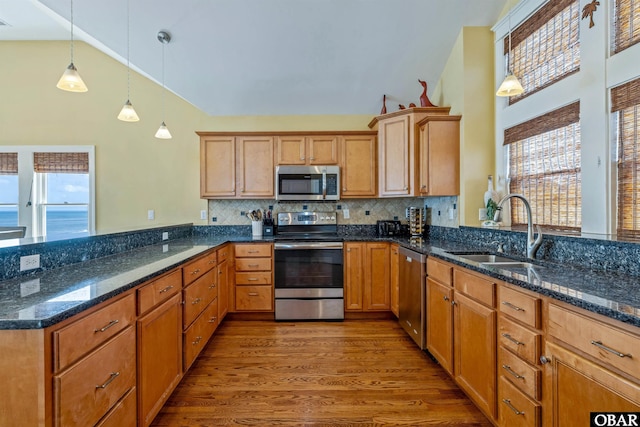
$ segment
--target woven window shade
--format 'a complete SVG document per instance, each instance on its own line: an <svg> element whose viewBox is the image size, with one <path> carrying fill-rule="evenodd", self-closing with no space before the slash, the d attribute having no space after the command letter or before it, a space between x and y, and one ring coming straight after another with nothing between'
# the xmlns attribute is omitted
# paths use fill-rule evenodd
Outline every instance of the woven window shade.
<svg viewBox="0 0 640 427"><path fill-rule="evenodd" d="M574 103L512 128L505 130L505 144L509 146L509 192L522 194L529 200L532 210L533 222L547 229L566 230L579 230L581 226L581 159L580 144L579 103ZM512 198L511 203L511 217L512 225L523 225L527 223L526 212L522 203Z"/></svg>
<svg viewBox="0 0 640 427"><path fill-rule="evenodd" d="M612 25L613 29L612 42L612 49L613 53L617 53L639 42L640 42L640 0L615 0L614 4L613 21Z"/></svg>
<svg viewBox="0 0 640 427"><path fill-rule="evenodd" d="M44 152L34 152L34 171L40 173L89 173L89 166L88 153L84 152L74 153Z"/></svg>
<svg viewBox="0 0 640 427"><path fill-rule="evenodd" d="M580 12L579 0L551 0L537 12L511 32L511 38L512 51L509 52L508 36L504 38L504 53L509 64L509 68L519 79L525 91L522 95L511 96L508 103L512 104L578 71L580 66L580 43L579 34Z"/></svg>
<svg viewBox="0 0 640 427"><path fill-rule="evenodd" d="M8 153L4 152L0 154L0 175L18 175L18 153Z"/></svg>
<svg viewBox="0 0 640 427"><path fill-rule="evenodd" d="M638 202L640 198L640 78L612 89L611 93L612 103L612 113L617 114L618 130L618 218L617 233L619 237L634 238L640 238L640 206Z"/></svg>

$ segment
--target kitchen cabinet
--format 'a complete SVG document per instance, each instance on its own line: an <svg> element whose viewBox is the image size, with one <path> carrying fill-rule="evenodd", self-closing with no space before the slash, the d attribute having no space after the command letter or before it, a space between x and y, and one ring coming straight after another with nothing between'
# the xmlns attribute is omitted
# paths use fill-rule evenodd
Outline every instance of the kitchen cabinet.
<svg viewBox="0 0 640 427"><path fill-rule="evenodd" d="M399 312L399 245L393 242L390 247L391 251L390 256L390 276L391 306L391 310L394 315L398 318Z"/></svg>
<svg viewBox="0 0 640 427"><path fill-rule="evenodd" d="M259 311L273 311L274 307L273 276L273 243L243 243L234 245L235 265L235 294L234 308L236 312Z"/></svg>
<svg viewBox="0 0 640 427"><path fill-rule="evenodd" d="M345 311L389 311L391 307L390 272L390 244L385 242L347 242L345 246L344 271L345 285Z"/></svg>
<svg viewBox="0 0 640 427"><path fill-rule="evenodd" d="M377 139L375 135L367 134L360 135L347 135L341 136L341 198L372 198L377 196Z"/></svg>
<svg viewBox="0 0 640 427"><path fill-rule="evenodd" d="M369 128L378 127L378 197L398 197L432 195L442 195L439 191L449 193L450 187L458 181L460 177L452 178L452 174L459 175L459 171L449 169L456 164L459 155L459 116L448 116L450 107L416 107L378 116L369 124ZM429 166L434 167L431 172ZM456 123L458 128L456 133Z"/></svg>
<svg viewBox="0 0 640 427"><path fill-rule="evenodd" d="M276 137L276 163L279 165L337 165L339 152L339 137L336 135L284 135Z"/></svg>
<svg viewBox="0 0 640 427"><path fill-rule="evenodd" d="M610 319L573 307L569 308L554 301L545 303L547 326L547 332L542 361L543 377L543 426L580 426L589 424L590 412L596 411L619 412L640 412L640 362L637 355L640 344L640 331L636 328L616 323Z"/></svg>
<svg viewBox="0 0 640 427"><path fill-rule="evenodd" d="M140 316L137 321L138 383L138 426L149 426L182 377L183 370L182 345L182 270L178 269L139 288L137 292L138 296L138 306Z"/></svg>
<svg viewBox="0 0 640 427"><path fill-rule="evenodd" d="M460 164L460 122L461 116L441 115L431 115L418 122L418 139L419 143L418 162L418 173L419 181L417 187L419 196L446 196L459 195Z"/></svg>
<svg viewBox="0 0 640 427"><path fill-rule="evenodd" d="M200 134L201 197L214 199L219 198L227 199L234 198L274 198L274 141L272 136L215 134L205 132Z"/></svg>
<svg viewBox="0 0 640 427"><path fill-rule="evenodd" d="M497 317L495 307L495 292L496 283L489 277L429 257L427 261L427 348L432 354L453 377L458 385L462 388L476 405L492 420L496 420L497 375L496 370L497 357L496 336Z"/></svg>
<svg viewBox="0 0 640 427"><path fill-rule="evenodd" d="M218 264L217 268L218 280L218 316L219 322L222 322L229 310L229 296L230 276L233 274L231 268L234 265L232 259L230 261L231 245L227 244L217 250L217 256Z"/></svg>

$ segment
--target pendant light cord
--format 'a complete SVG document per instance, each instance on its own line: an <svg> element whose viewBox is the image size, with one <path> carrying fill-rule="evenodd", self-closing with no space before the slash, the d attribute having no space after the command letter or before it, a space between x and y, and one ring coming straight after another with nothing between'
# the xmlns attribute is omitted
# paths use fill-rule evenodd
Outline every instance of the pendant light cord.
<svg viewBox="0 0 640 427"><path fill-rule="evenodd" d="M165 43L162 43L162 82L163 86L162 97L162 115L163 121L164 123L165 115L165 91L166 93L165 84Z"/></svg>
<svg viewBox="0 0 640 427"><path fill-rule="evenodd" d="M70 52L71 62L73 65L74 53L74 27L73 14L74 16L73 9L73 0L70 1L71 9L71 14L70 18L71 28L71 35Z"/></svg>
<svg viewBox="0 0 640 427"><path fill-rule="evenodd" d="M507 74L512 74L511 69L511 55L512 57L511 50L511 13L512 11L510 9L508 16L508 24L509 28L508 39L508 57L507 70Z"/></svg>
<svg viewBox="0 0 640 427"><path fill-rule="evenodd" d="M130 0L127 0L127 101L131 100L130 99Z"/></svg>

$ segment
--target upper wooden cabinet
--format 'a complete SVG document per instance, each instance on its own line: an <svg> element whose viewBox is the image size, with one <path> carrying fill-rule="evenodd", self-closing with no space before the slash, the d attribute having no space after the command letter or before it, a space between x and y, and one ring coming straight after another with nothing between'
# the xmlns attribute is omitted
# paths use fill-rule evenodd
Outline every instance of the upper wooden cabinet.
<svg viewBox="0 0 640 427"><path fill-rule="evenodd" d="M348 135L342 136L340 140L341 150L341 198L372 198L376 196L377 192L377 158L376 135L370 134L352 135Z"/></svg>
<svg viewBox="0 0 640 427"><path fill-rule="evenodd" d="M199 133L201 147L200 165L201 171L201 197L230 199L235 198L274 198L274 137L267 135L232 135L224 133Z"/></svg>
<svg viewBox="0 0 640 427"><path fill-rule="evenodd" d="M339 161L338 157L339 153L339 137L336 135L314 135L310 136L298 135L287 135L276 137L276 163L280 165L336 165Z"/></svg>
<svg viewBox="0 0 640 427"><path fill-rule="evenodd" d="M373 119L369 125L370 129L378 125L378 158L379 168L378 173L379 187L378 196L383 197L393 197L439 195L457 195L459 191L459 126L460 116L448 116L450 107L422 107L403 110L379 116Z"/></svg>

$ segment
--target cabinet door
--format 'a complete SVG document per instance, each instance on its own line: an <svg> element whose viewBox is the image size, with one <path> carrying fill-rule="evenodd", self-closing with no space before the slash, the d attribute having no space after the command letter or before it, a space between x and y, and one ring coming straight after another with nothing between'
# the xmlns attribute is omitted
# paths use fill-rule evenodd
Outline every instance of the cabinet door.
<svg viewBox="0 0 640 427"><path fill-rule="evenodd" d="M346 243L344 253L344 283L345 287L344 292L345 306L345 310L350 311L362 311L363 307L363 302L364 264L364 243Z"/></svg>
<svg viewBox="0 0 640 427"><path fill-rule="evenodd" d="M545 355L551 362L543 366L543 377L544 385L543 396L545 400L543 406L543 426L566 427L574 427L590 425L590 412L640 412L640 386L630 382L591 362L553 343L546 342Z"/></svg>
<svg viewBox="0 0 640 427"><path fill-rule="evenodd" d="M181 378L182 374L182 315L181 294L177 294L138 320L137 325L139 414L138 412L139 426L149 426Z"/></svg>
<svg viewBox="0 0 640 427"><path fill-rule="evenodd" d="M496 416L496 324L496 311L489 308L457 292L454 295L454 369L456 381L483 412L495 420Z"/></svg>
<svg viewBox="0 0 640 427"><path fill-rule="evenodd" d="M355 136L344 136L341 141L342 149L341 161L342 165L341 176L342 190L341 197L346 198L371 197L375 197L377 189L376 183L377 179L377 167L376 158L377 154L376 145L376 137L369 135Z"/></svg>
<svg viewBox="0 0 640 427"><path fill-rule="evenodd" d="M387 243L366 243L365 272L363 294L363 311L377 311L390 310L390 245Z"/></svg>
<svg viewBox="0 0 640 427"><path fill-rule="evenodd" d="M451 287L443 285L429 278L427 278L427 339L427 348L449 374L453 374L453 315L452 311L453 291Z"/></svg>
<svg viewBox="0 0 640 427"><path fill-rule="evenodd" d="M379 156L379 174L380 196L406 196L410 194L409 182L410 166L410 152L409 148L410 126L411 120L409 116L402 116L382 120L379 124L379 135L380 139L379 144L380 149Z"/></svg>
<svg viewBox="0 0 640 427"><path fill-rule="evenodd" d="M419 138L419 196L447 196L459 194L459 124L460 116L442 116L432 118L420 127Z"/></svg>
<svg viewBox="0 0 640 427"><path fill-rule="evenodd" d="M306 138L307 142L307 163L310 165L338 165L338 137L329 135L330 136L310 136Z"/></svg>
<svg viewBox="0 0 640 427"><path fill-rule="evenodd" d="M201 138L200 149L200 172L201 176L200 185L201 198L233 198L236 194L236 190L235 183L236 179L235 138L231 136L205 137Z"/></svg>
<svg viewBox="0 0 640 427"><path fill-rule="evenodd" d="M391 301L391 310L397 318L399 315L399 247L396 243L391 245L390 264L390 279Z"/></svg>
<svg viewBox="0 0 640 427"><path fill-rule="evenodd" d="M238 190L237 195L241 198L274 198L274 146L272 137L262 136L256 136L254 137L238 137L236 144L237 175Z"/></svg>
<svg viewBox="0 0 640 427"><path fill-rule="evenodd" d="M278 136L276 142L276 161L278 165L302 165L306 164L305 136Z"/></svg>
<svg viewBox="0 0 640 427"><path fill-rule="evenodd" d="M218 314L219 322L222 322L229 310L229 274L230 276L229 267L229 260L225 260L219 264L217 272L218 276Z"/></svg>

